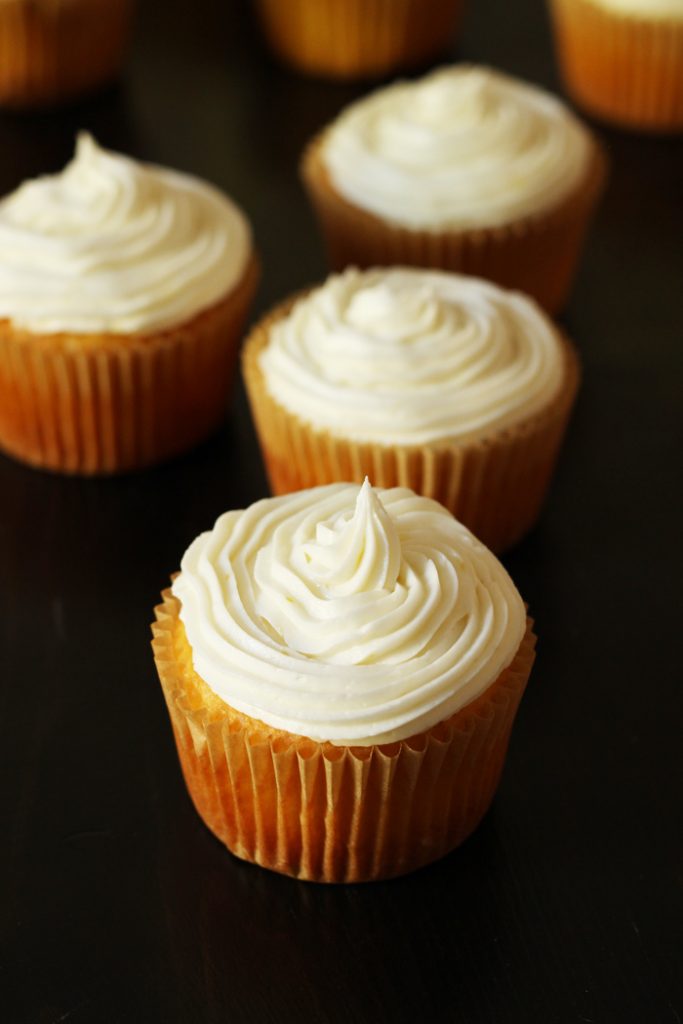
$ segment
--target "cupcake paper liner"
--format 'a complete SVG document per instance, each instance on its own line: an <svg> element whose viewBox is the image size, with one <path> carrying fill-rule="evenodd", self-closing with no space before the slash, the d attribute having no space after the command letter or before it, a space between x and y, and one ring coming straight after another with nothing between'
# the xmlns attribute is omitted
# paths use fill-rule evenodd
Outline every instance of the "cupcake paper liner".
<svg viewBox="0 0 683 1024"><path fill-rule="evenodd" d="M440 858L460 844L475 829L491 803L500 778L513 722L535 657L535 638L531 620L513 661L476 700L430 730L398 743L364 747L339 747L273 729L232 709L216 696L193 670L190 648L178 615L179 603L168 589L155 612L153 651L187 788L197 811L211 831L239 858L297 878L322 882L358 882L401 875Z"/></svg>
<svg viewBox="0 0 683 1024"><path fill-rule="evenodd" d="M243 348L242 367L250 404L272 491L278 494L334 482L362 482L367 474L372 484L381 487L404 486L442 503L490 549L499 552L517 542L536 522L550 482L579 383L579 363L573 346L560 336L565 366L563 390L543 410L512 427L492 433L487 439L470 441L444 441L415 446L357 442L314 427L287 410L270 395L258 359L267 343L272 325L289 311L295 299L289 299L254 327Z"/></svg>
<svg viewBox="0 0 683 1024"><path fill-rule="evenodd" d="M667 132L683 132L683 20L657 19L630 15L603 9L591 0L551 0L557 53L567 90L577 103L595 115L623 126L644 130Z"/></svg>
<svg viewBox="0 0 683 1024"><path fill-rule="evenodd" d="M223 417L234 374L241 331L258 279L257 263L253 259L239 284L220 303L179 326L146 335L40 335L14 328L9 320L0 321L0 449L32 465L68 473L103 474L140 468L184 451L211 432Z"/></svg>
<svg viewBox="0 0 683 1024"><path fill-rule="evenodd" d="M343 79L384 74L397 69L416 65L446 49L453 38L463 0L258 0L257 5L265 33L273 50L287 63L305 73Z"/></svg>
<svg viewBox="0 0 683 1024"><path fill-rule="evenodd" d="M68 99L101 85L113 78L119 69L129 33L133 4L131 0L7 0L0 3L0 105L22 107L41 106Z"/></svg>
<svg viewBox="0 0 683 1024"><path fill-rule="evenodd" d="M596 144L585 180L554 208L500 227L441 231L415 230L386 221L346 200L334 187L322 159L323 135L314 140L304 153L301 168L302 177L321 228L331 268L339 271L350 265L366 268L381 265L404 265L442 269L486 278L508 288L520 290L533 297L550 313L558 312L567 300L592 214L603 188L606 175L606 159Z"/></svg>

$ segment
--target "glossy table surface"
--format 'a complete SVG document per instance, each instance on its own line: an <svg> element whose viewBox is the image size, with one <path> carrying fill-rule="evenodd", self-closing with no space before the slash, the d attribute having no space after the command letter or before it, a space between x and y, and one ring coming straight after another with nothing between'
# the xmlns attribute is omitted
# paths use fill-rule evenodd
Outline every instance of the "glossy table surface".
<svg viewBox="0 0 683 1024"><path fill-rule="evenodd" d="M683 235L683 141L639 137L597 127L612 159L611 179L564 322L583 355L584 384L543 521L505 561L537 620L540 654L517 722L501 790L479 831L449 858L402 880L357 887L318 887L275 876L233 859L201 824L185 793L148 643L152 607L189 541L228 507L242 507L268 492L242 388L221 431L192 454L143 474L99 481L58 478L0 459L0 1018L10 1024L145 1022L355 1022L404 1021L676 1024L681 1021L681 877L680 494ZM246 4L217 0L142 4L131 58L119 86L56 114L0 115L0 192L67 162L77 128L87 127L103 144L210 179L239 200L252 219L264 270L255 316L292 290L325 276L321 246L295 171L307 137L365 88L306 81L279 68L266 53ZM558 90L547 17L540 0L470 0L456 57L489 63Z"/></svg>

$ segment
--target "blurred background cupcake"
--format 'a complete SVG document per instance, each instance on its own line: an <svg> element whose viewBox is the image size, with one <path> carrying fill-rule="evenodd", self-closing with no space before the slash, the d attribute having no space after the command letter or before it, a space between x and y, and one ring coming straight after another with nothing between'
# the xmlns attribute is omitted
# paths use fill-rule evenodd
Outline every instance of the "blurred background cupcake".
<svg viewBox="0 0 683 1024"><path fill-rule="evenodd" d="M307 147L302 160L302 176L322 229L332 267L405 264L446 269L483 277L534 296L549 312L559 311L568 297L587 230L605 178L605 159L594 137L563 103L543 90L486 68L463 65L440 69L415 82L399 82L379 90L351 105Z"/></svg>
<svg viewBox="0 0 683 1024"><path fill-rule="evenodd" d="M19 108L47 106L71 99L93 90L114 78L120 68L129 34L134 0L0 0L0 105Z"/></svg>
<svg viewBox="0 0 683 1024"><path fill-rule="evenodd" d="M457 28L463 0L255 0L265 34L273 50L284 61L303 73L341 79L349 79L376 76L417 65L446 51L452 42Z"/></svg>
<svg viewBox="0 0 683 1024"><path fill-rule="evenodd" d="M366 475L380 487L406 486L443 504L492 550L500 551L520 539L536 521L550 481L578 385L578 365L574 350L532 300L478 279L410 268L377 269L363 272L349 269L303 297L286 302L254 327L243 349L243 372L271 487L276 494L335 481L362 481Z"/></svg>
<svg viewBox="0 0 683 1024"><path fill-rule="evenodd" d="M567 90L575 101L592 114L624 126L636 129L669 132L683 132L683 0L550 0L558 57Z"/></svg>
<svg viewBox="0 0 683 1024"><path fill-rule="evenodd" d="M100 148L90 136L81 134L73 161L59 174L28 181L0 203L0 449L36 466L72 473L107 473L139 468L185 450L208 434L223 418L233 378L241 330L259 277L250 228L240 209L217 188L188 175L138 162Z"/></svg>

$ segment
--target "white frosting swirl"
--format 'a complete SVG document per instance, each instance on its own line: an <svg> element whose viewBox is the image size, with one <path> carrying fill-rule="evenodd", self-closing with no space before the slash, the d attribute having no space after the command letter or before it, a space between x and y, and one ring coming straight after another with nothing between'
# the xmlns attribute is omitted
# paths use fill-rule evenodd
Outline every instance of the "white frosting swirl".
<svg viewBox="0 0 683 1024"><path fill-rule="evenodd" d="M648 19L668 19L683 20L683 0L592 0L596 5L616 12Z"/></svg>
<svg viewBox="0 0 683 1024"><path fill-rule="evenodd" d="M260 359L267 390L280 405L315 426L360 441L394 444L420 444L442 439L472 440L530 416L553 401L564 377L563 354L555 328L538 307L526 297L473 277L409 268L375 269L362 272L352 268L328 279L325 284L297 302L289 314L274 324Z"/></svg>
<svg viewBox="0 0 683 1024"><path fill-rule="evenodd" d="M499 561L439 504L403 488L373 491L366 479L365 485L335 484L257 502L248 509L222 514L211 531L200 535L187 550L173 588L191 649L194 668L212 690L229 705L275 728L338 745L366 745L398 741L428 729L477 698L512 660L526 631L525 605Z"/></svg>
<svg viewBox="0 0 683 1024"><path fill-rule="evenodd" d="M472 228L502 225L549 208L567 196L586 172L592 145L587 131L559 100L540 89L484 68L460 66L438 70L416 82L400 82L379 90L349 106L324 134L321 156L336 190L353 203L388 221L414 229Z"/></svg>
<svg viewBox="0 0 683 1024"><path fill-rule="evenodd" d="M99 148L90 135L80 134L74 159L61 173L28 181L0 203L0 316L32 332L127 333L158 329L183 322L224 298L243 274L251 248L250 229L241 211L220 191L190 176L147 165Z"/></svg>

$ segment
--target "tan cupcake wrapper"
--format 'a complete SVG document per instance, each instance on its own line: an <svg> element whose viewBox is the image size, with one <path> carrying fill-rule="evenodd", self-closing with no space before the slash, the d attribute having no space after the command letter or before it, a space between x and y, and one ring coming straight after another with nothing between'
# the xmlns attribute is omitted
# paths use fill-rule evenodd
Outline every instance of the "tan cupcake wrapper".
<svg viewBox="0 0 683 1024"><path fill-rule="evenodd" d="M572 345L558 334L563 353L565 372L561 390L542 411L509 428L497 431L484 440L436 442L417 446L357 442L316 428L287 410L269 394L260 365L260 355L267 343L272 326L290 310L297 297L292 297L254 326L242 351L243 376L271 487L276 495L323 484L348 481L361 483L367 475L373 485L382 487L405 486L444 505L493 551L499 552L517 542L536 523L554 469L578 387L580 373L578 358Z"/></svg>
<svg viewBox="0 0 683 1024"><path fill-rule="evenodd" d="M557 53L567 90L577 103L595 115L626 127L665 132L683 131L683 21L679 19L658 19L625 15L603 8L592 0L550 0L554 24Z"/></svg>
<svg viewBox="0 0 683 1024"><path fill-rule="evenodd" d="M180 604L167 589L155 613L153 650L188 790L200 816L215 835L238 857L297 878L323 882L356 882L398 876L438 859L459 845L476 827L491 803L502 771L512 725L533 664L536 643L531 620L513 661L476 700L427 732L398 743L366 747L339 747L277 730L239 713L219 699L193 670L190 648L178 615Z"/></svg>
<svg viewBox="0 0 683 1024"><path fill-rule="evenodd" d="M256 0L265 33L272 48L282 60L305 73L343 79L373 76L416 65L444 50L453 39L463 0Z"/></svg>
<svg viewBox="0 0 683 1024"><path fill-rule="evenodd" d="M223 418L235 371L242 329L259 276L257 261L253 257L239 284L220 303L179 326L144 335L39 335L13 327L12 322L0 319L0 450L32 465L66 473L105 474L141 468L184 451L209 434Z"/></svg>
<svg viewBox="0 0 683 1024"><path fill-rule="evenodd" d="M338 271L351 264L364 268L383 265L407 265L435 268L479 276L533 296L549 313L556 313L563 307L568 297L589 223L605 182L607 163L603 152L596 142L585 178L563 201L547 211L499 227L440 231L415 230L386 221L346 200L334 187L322 158L324 132L310 144L304 153L301 165L302 178L320 225L331 267Z"/></svg>
<svg viewBox="0 0 683 1024"><path fill-rule="evenodd" d="M4 0L0 5L0 105L19 107L42 106L74 97L99 86L113 78L119 69L129 34L133 5L133 0L21 0Z"/></svg>

